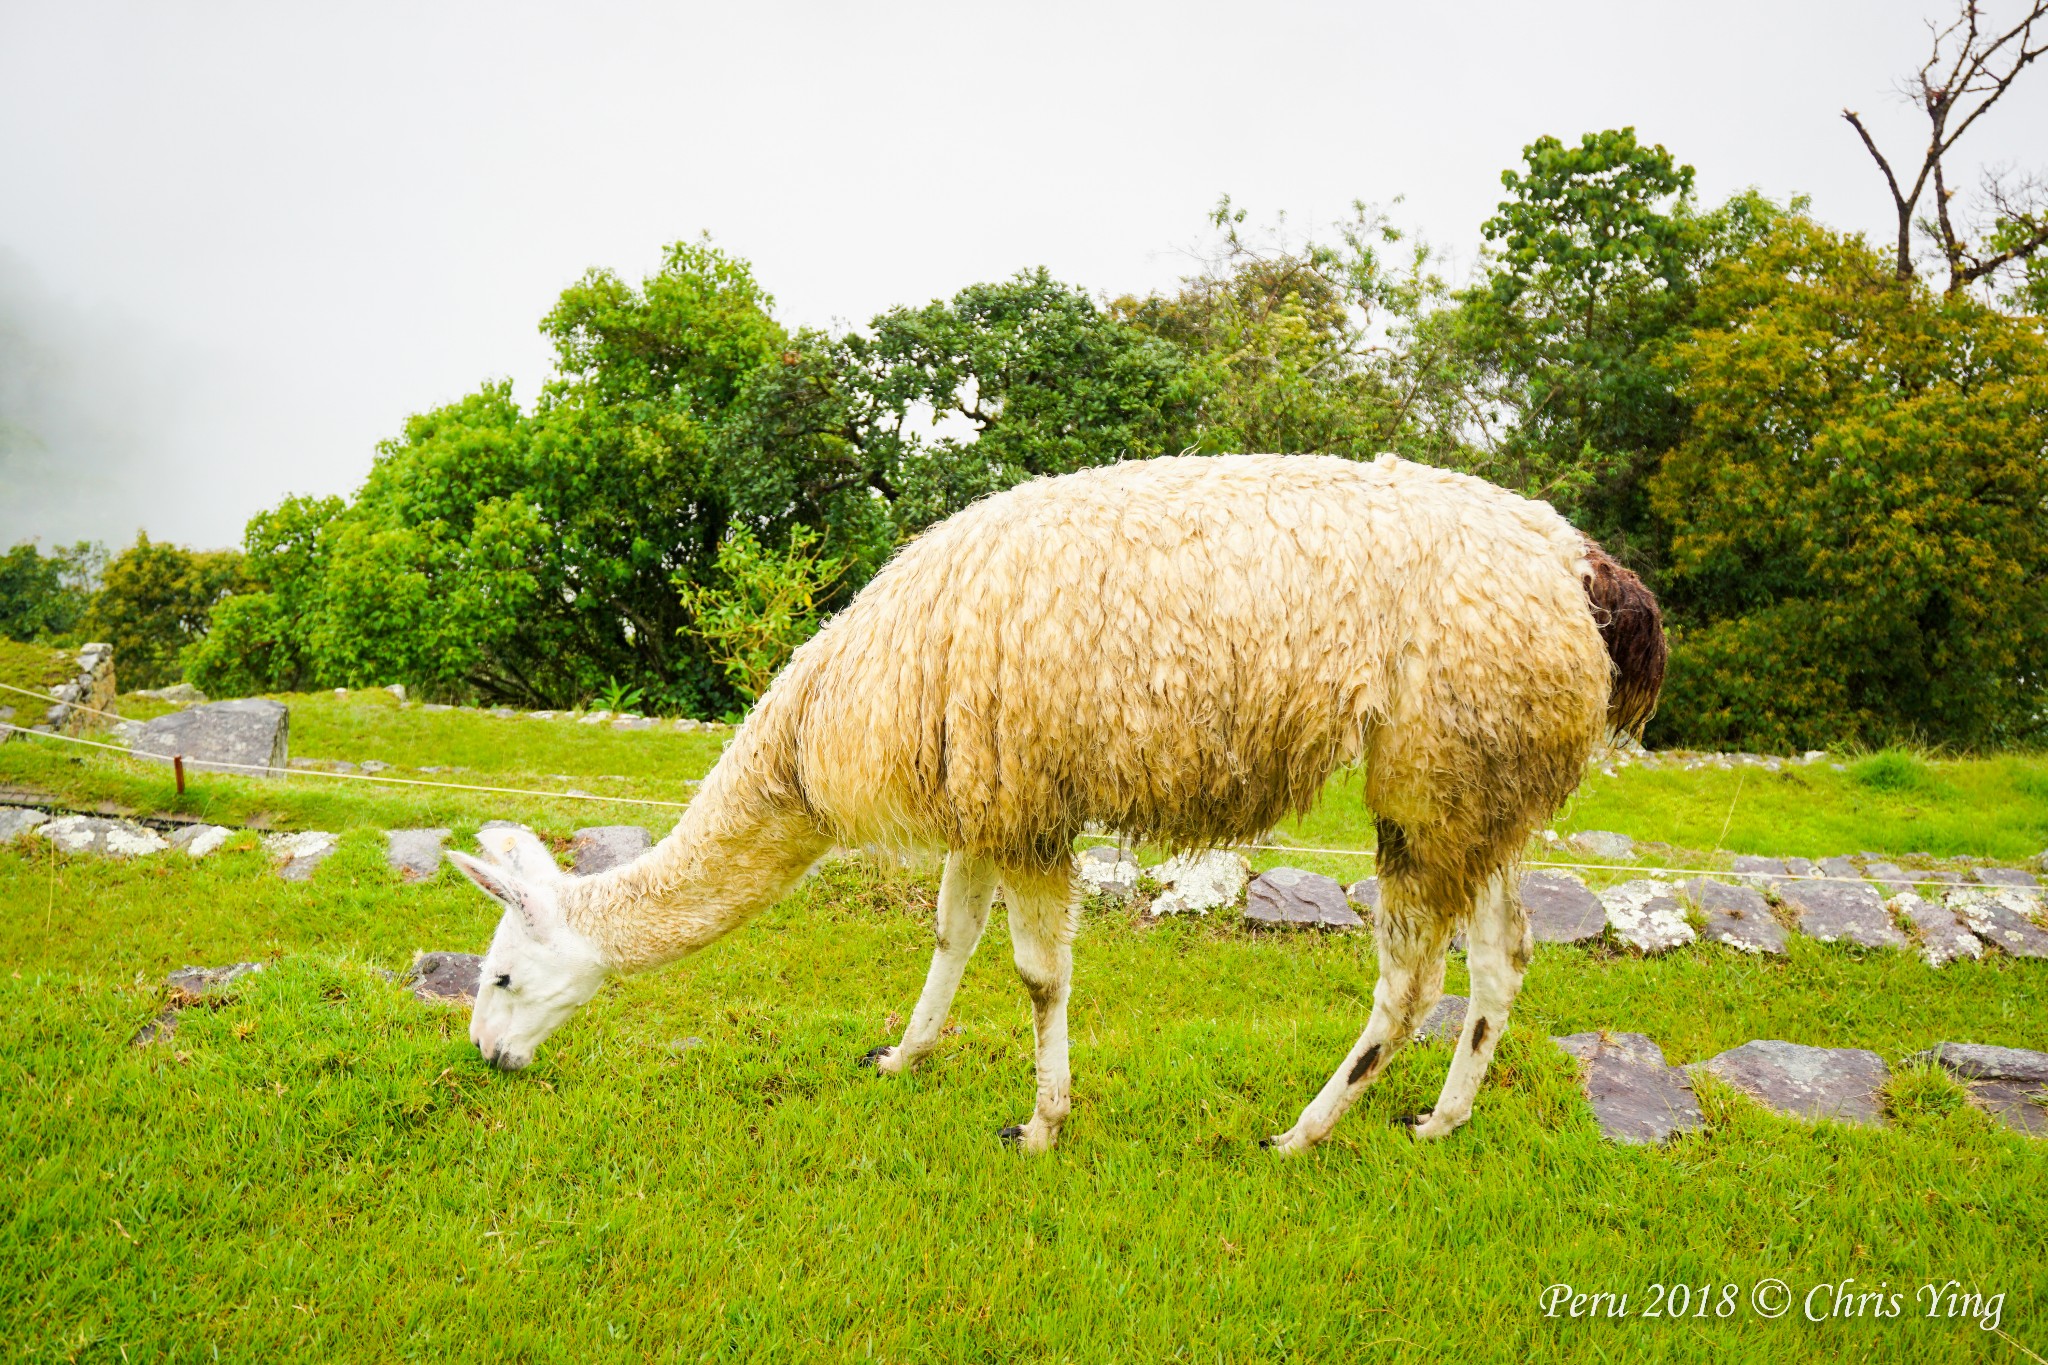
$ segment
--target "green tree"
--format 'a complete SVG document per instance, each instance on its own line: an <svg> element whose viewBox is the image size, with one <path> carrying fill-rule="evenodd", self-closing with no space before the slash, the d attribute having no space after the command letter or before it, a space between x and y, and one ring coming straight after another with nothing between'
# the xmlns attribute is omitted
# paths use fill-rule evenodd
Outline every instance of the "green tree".
<svg viewBox="0 0 2048 1365"><path fill-rule="evenodd" d="M1908 738L1973 746L2039 736L2048 669L2048 346L2037 328L1958 296L1935 297L1853 238L1792 218L1749 254L1716 267L1700 300L1700 325L1666 362L1691 421L1650 486L1656 512L1671 528L1664 600L1674 622L1674 657L1654 735L1665 742L1778 748Z"/></svg>
<svg viewBox="0 0 2048 1365"><path fill-rule="evenodd" d="M85 541L53 549L48 555L41 554L33 541L19 543L0 556L0 637L21 641L62 640L71 636L83 622L106 560L104 547Z"/></svg>
<svg viewBox="0 0 2048 1365"><path fill-rule="evenodd" d="M1783 210L1751 192L1710 213L1699 213L1692 200L1694 171L1661 146L1647 146L1626 128L1585 134L1576 146L1545 136L1524 149L1525 168L1502 172L1508 196L1482 228L1491 250L1486 275L1442 322L1475 369L1472 472L1553 503L1621 558L1653 571L1660 552L1643 483L1685 428L1686 408L1658 359L1664 346L1690 326L1701 272L1717 260L1739 253L1765 233Z"/></svg>
<svg viewBox="0 0 2048 1365"><path fill-rule="evenodd" d="M793 531L786 551L766 550L747 528L738 528L721 544L717 561L718 581L705 585L683 584L682 600L694 619L691 628L723 666L735 689L749 702L758 699L798 646L818 630L820 606L847 563L817 553L818 535L807 527Z"/></svg>
<svg viewBox="0 0 2048 1365"><path fill-rule="evenodd" d="M243 583L242 555L236 550L194 551L138 533L137 541L108 562L86 618L87 630L113 644L119 677L125 687L158 687L181 679L181 654L205 635L213 608Z"/></svg>

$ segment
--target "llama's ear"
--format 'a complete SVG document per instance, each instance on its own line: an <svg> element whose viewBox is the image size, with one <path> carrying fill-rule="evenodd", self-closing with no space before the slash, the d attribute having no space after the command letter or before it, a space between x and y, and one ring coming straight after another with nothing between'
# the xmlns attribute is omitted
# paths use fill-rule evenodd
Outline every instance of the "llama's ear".
<svg viewBox="0 0 2048 1365"><path fill-rule="evenodd" d="M552 907L536 889L512 870L451 849L446 856L462 873L488 895L508 909L519 911L535 937L546 939L552 920Z"/></svg>

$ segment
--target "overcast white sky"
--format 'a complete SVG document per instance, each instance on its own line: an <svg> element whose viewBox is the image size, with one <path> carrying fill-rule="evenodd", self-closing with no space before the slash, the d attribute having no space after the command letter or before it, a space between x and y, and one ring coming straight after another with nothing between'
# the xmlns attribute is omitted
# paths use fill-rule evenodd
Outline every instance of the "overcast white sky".
<svg viewBox="0 0 2048 1365"><path fill-rule="evenodd" d="M1890 210L1879 179L1838 112L1857 107L1902 156L1925 135L1889 88L1919 61L1939 0L1495 3L943 5L386 3L332 5L0 0L0 418L32 429L42 455L0 462L0 539L151 536L205 545L236 543L246 516L288 492L349 492L405 417L504 375L530 400L548 359L535 325L561 288L594 264L638 278L667 242L703 231L753 262L789 324L843 324L1037 264L1095 291L1170 285L1218 194L1304 222L1335 218L1352 198L1407 198L1396 215L1468 262L1507 167L1532 138L1631 124L1696 166L1706 201L1752 184L1775 196L1809 192L1821 218L1884 235ZM1972 161L2048 162L2048 72L2038 72L1971 137Z"/></svg>

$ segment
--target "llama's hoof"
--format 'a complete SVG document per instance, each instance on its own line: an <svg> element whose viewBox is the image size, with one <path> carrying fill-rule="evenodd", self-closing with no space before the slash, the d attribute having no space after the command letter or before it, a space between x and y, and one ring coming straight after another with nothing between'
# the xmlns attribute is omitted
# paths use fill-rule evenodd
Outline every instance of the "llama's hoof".
<svg viewBox="0 0 2048 1365"><path fill-rule="evenodd" d="M1416 1115L1410 1121L1410 1136L1418 1142L1438 1140L1448 1136L1460 1126L1462 1122L1439 1117L1434 1110Z"/></svg>
<svg viewBox="0 0 2048 1365"><path fill-rule="evenodd" d="M1024 1128L1020 1125L1010 1125L999 1129L998 1138L1007 1146L1015 1147L1021 1145L1024 1137Z"/></svg>
<svg viewBox="0 0 2048 1365"><path fill-rule="evenodd" d="M884 1044L874 1047L862 1055L858 1060L857 1065L861 1067L868 1067L880 1069L882 1063L894 1050L891 1045Z"/></svg>
<svg viewBox="0 0 2048 1365"><path fill-rule="evenodd" d="M1311 1144L1299 1136L1293 1129L1288 1132L1259 1139L1259 1149L1273 1152L1277 1156L1291 1156L1306 1150Z"/></svg>

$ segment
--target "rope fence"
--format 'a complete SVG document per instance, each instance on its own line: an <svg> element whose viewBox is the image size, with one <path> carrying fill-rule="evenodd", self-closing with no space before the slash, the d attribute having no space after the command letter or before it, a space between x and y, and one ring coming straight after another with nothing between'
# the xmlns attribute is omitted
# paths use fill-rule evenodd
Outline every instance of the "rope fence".
<svg viewBox="0 0 2048 1365"><path fill-rule="evenodd" d="M526 797L550 801L592 801L609 804L680 810L688 808L689 802L528 789L388 777L379 774L341 773L310 769L279 770L256 765L198 760L206 770L234 770L271 777L309 777L387 785ZM1522 866L1533 868L1612 872L1644 871L1674 876L1699 876L1767 881L1780 879L1863 884L1869 879L1815 874L1794 877L1786 873L1748 872L1709 868L1636 867L1612 864L1548 860L1525 860ZM113 753L132 761L172 761L177 755L141 754L122 746L1 722L0 728L32 738L55 740ZM1376 850L1294 844L1243 842L1225 846L1241 850L1377 859ZM1916 877L1907 872L1909 885L1984 890L1983 883ZM1123 846L1128 842L1108 835L1085 835L1099 846ZM126 717L68 702L74 708L122 722ZM46 700L47 696L2 682L0 688Z"/></svg>

